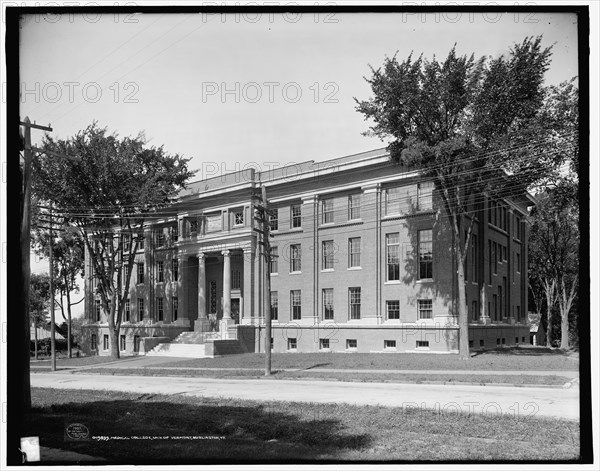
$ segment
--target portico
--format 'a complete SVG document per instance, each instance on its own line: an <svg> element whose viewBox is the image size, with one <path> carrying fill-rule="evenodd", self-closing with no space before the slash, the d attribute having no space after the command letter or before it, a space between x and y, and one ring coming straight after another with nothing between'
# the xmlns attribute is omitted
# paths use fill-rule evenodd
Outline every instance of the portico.
<svg viewBox="0 0 600 471"><path fill-rule="evenodd" d="M255 253L252 242L245 244L228 244L218 247L205 245L194 248L186 248L178 253L180 272L178 284L181 299L180 304L181 318L177 322L190 326L195 332L226 332L235 325L249 322L252 316L253 280Z"/></svg>

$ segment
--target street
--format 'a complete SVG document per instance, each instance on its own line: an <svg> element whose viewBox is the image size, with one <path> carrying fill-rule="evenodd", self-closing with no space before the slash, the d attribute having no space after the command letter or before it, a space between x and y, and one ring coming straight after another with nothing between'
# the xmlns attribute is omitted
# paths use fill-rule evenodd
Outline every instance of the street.
<svg viewBox="0 0 600 471"><path fill-rule="evenodd" d="M208 378L93 375L61 373L40 373L31 375L31 387L104 390L172 395L177 394L202 397L223 397L236 399L260 401L281 401L327 403L346 403L358 405L378 405L390 407L432 409L449 414L460 412L483 413L490 416L500 413L509 414L522 418L530 416L559 418L579 420L579 392L577 384L568 389L562 388L457 385L349 382L260 379L220 379Z"/></svg>

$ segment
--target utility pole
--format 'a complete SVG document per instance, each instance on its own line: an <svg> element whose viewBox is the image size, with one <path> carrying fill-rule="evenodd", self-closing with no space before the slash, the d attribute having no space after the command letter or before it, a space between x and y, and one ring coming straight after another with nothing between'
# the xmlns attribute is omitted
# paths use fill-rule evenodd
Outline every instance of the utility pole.
<svg viewBox="0 0 600 471"><path fill-rule="evenodd" d="M23 185L22 189L23 199L21 203L21 224L20 245L23 282L21 291L22 305L17 322L21 324L22 336L21 354L24 359L20 373L21 379L23 412L30 411L31 405L30 372L29 360L30 352L30 338L29 305L30 277L30 233L31 213L30 209L31 201L31 173L33 154L31 139L31 128L52 132L52 128L31 123L27 116L20 124L24 129L24 146Z"/></svg>
<svg viewBox="0 0 600 471"><path fill-rule="evenodd" d="M269 219L270 213L268 209L268 202L266 192L266 188L263 184L261 188L261 204L254 204L255 210L255 219L260 223L260 228L253 228L258 232L261 237L260 244L262 248L264 272L265 279L263 281L263 308L265 323L265 338L264 342L265 348L265 376L271 376L271 337L272 333L271 312L271 299L270 264L271 258L270 235L270 223Z"/></svg>

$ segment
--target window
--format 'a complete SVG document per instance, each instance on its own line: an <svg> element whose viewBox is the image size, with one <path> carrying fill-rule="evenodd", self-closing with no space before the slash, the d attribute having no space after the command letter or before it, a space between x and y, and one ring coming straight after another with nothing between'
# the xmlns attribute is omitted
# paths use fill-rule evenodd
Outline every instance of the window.
<svg viewBox="0 0 600 471"><path fill-rule="evenodd" d="M172 277L174 282L178 281L179 279L179 260L176 258L175 257L172 261Z"/></svg>
<svg viewBox="0 0 600 471"><path fill-rule="evenodd" d="M301 244L294 244L290 246L290 272L301 272Z"/></svg>
<svg viewBox="0 0 600 471"><path fill-rule="evenodd" d="M396 350L396 341L394 340L384 340L384 349L387 350Z"/></svg>
<svg viewBox="0 0 600 471"><path fill-rule="evenodd" d="M520 273L521 271L521 260L520 253L516 252L515 253L515 268L517 273Z"/></svg>
<svg viewBox="0 0 600 471"><path fill-rule="evenodd" d="M479 341L479 345L480 347L484 347L485 344L483 339L480 339Z"/></svg>
<svg viewBox="0 0 600 471"><path fill-rule="evenodd" d="M418 319L432 319L433 317L432 306L432 300L426 299L428 300L418 300Z"/></svg>
<svg viewBox="0 0 600 471"><path fill-rule="evenodd" d="M269 211L269 221L270 231L274 231L278 230L278 209L273 209Z"/></svg>
<svg viewBox="0 0 600 471"><path fill-rule="evenodd" d="M144 316L144 300L143 298L139 298L137 299L138 309L138 320L141 321L143 320Z"/></svg>
<svg viewBox="0 0 600 471"><path fill-rule="evenodd" d="M479 317L478 309L478 305L477 301L472 301L472 312L471 312L473 321L474 320L477 320Z"/></svg>
<svg viewBox="0 0 600 471"><path fill-rule="evenodd" d="M503 290L502 286L498 286L498 304L499 302L498 311L498 320L502 321L503 317Z"/></svg>
<svg viewBox="0 0 600 471"><path fill-rule="evenodd" d="M521 317L521 306L519 305L517 306L516 307L517 321L520 321Z"/></svg>
<svg viewBox="0 0 600 471"><path fill-rule="evenodd" d="M128 299L125 301L124 312L125 321L128 322L130 321L130 300Z"/></svg>
<svg viewBox="0 0 600 471"><path fill-rule="evenodd" d="M401 199L400 186L395 188L389 188L385 190L385 211L386 215L396 214L400 214L400 205Z"/></svg>
<svg viewBox="0 0 600 471"><path fill-rule="evenodd" d="M350 287L349 290L349 305L350 319L352 320L361 319L361 287Z"/></svg>
<svg viewBox="0 0 600 471"><path fill-rule="evenodd" d="M143 284L144 282L144 263L142 262L138 262L137 265L137 284Z"/></svg>
<svg viewBox="0 0 600 471"><path fill-rule="evenodd" d="M346 349L350 350L351 349L357 349L357 340L355 339L347 339L346 342Z"/></svg>
<svg viewBox="0 0 600 471"><path fill-rule="evenodd" d="M520 217L515 215L515 226L514 237L519 240L521 239L521 219Z"/></svg>
<svg viewBox="0 0 600 471"><path fill-rule="evenodd" d="M429 341L417 340L416 343L416 348L429 348Z"/></svg>
<svg viewBox="0 0 600 471"><path fill-rule="evenodd" d="M144 250L145 246L145 239L144 234L140 234L137 238L138 245L137 248L139 251Z"/></svg>
<svg viewBox="0 0 600 471"><path fill-rule="evenodd" d="M170 235L171 241L175 242L178 241L178 227L176 226L174 226L170 228Z"/></svg>
<svg viewBox="0 0 600 471"><path fill-rule="evenodd" d="M301 290L292 290L290 293L291 308L292 316L292 320L301 320Z"/></svg>
<svg viewBox="0 0 600 471"><path fill-rule="evenodd" d="M400 315L399 300L394 300L390 301L386 301L386 305L387 317L389 319L395 319L399 320L400 319Z"/></svg>
<svg viewBox="0 0 600 471"><path fill-rule="evenodd" d="M134 335L134 353L138 353L139 351L140 342L140 338L138 335Z"/></svg>
<svg viewBox="0 0 600 471"><path fill-rule="evenodd" d="M326 338L327 339L320 339L320 349L323 350L329 350L330 348L330 340Z"/></svg>
<svg viewBox="0 0 600 471"><path fill-rule="evenodd" d="M172 320L175 321L178 319L178 297L172 297Z"/></svg>
<svg viewBox="0 0 600 471"><path fill-rule="evenodd" d="M330 269L334 269L334 245L333 241L322 241L322 270Z"/></svg>
<svg viewBox="0 0 600 471"><path fill-rule="evenodd" d="M198 219L196 218L191 218L193 219L189 219L189 228L190 234L196 234L198 231ZM212 217L214 218L215 216L207 216L208 219L208 217ZM220 219L220 214L215 217L219 217Z"/></svg>
<svg viewBox="0 0 600 471"><path fill-rule="evenodd" d="M241 271L237 270L233 270L235 271L232 271L232 280L231 289L241 289Z"/></svg>
<svg viewBox="0 0 600 471"><path fill-rule="evenodd" d="M98 299L96 299L95 302L95 316L94 321L96 322L100 322L101 316L101 301Z"/></svg>
<svg viewBox="0 0 600 471"><path fill-rule="evenodd" d="M270 250L270 272L271 274L276 273L278 273L278 247L271 247Z"/></svg>
<svg viewBox="0 0 600 471"><path fill-rule="evenodd" d="M419 262L418 273L418 279L432 279L433 254L432 251L432 229L427 230L422 230L418 231L418 258Z"/></svg>
<svg viewBox="0 0 600 471"><path fill-rule="evenodd" d="M492 270L493 260L492 245L492 241L488 240L488 265L489 285L493 284L492 283Z"/></svg>
<svg viewBox="0 0 600 471"><path fill-rule="evenodd" d="M131 245L131 236L127 234L126 234L122 236L122 241L123 251L127 253L128 252L130 251Z"/></svg>
<svg viewBox="0 0 600 471"><path fill-rule="evenodd" d="M474 341L473 340L469 340L469 346L471 349L474 345Z"/></svg>
<svg viewBox="0 0 600 471"><path fill-rule="evenodd" d="M493 294L492 298L493 308L494 309L493 314L493 320L496 321L498 320L498 299L497 294Z"/></svg>
<svg viewBox="0 0 600 471"><path fill-rule="evenodd" d="M349 255L348 266L350 268L356 267L360 267L361 265L360 257L361 253L361 237L355 238L350 238L348 244L348 251Z"/></svg>
<svg viewBox="0 0 600 471"><path fill-rule="evenodd" d="M157 297L156 299L157 303L157 307L158 321L163 321L164 319L164 306L163 297Z"/></svg>
<svg viewBox="0 0 600 471"><path fill-rule="evenodd" d="M386 248L387 256L386 254L387 266L387 281L399 281L400 263L400 250L399 233L391 233L386 235Z"/></svg>
<svg viewBox="0 0 600 471"><path fill-rule="evenodd" d="M332 288L326 288L328 289L323 289L322 293L323 311L323 320L333 320L334 318L333 290Z"/></svg>
<svg viewBox="0 0 600 471"><path fill-rule="evenodd" d="M161 230L160 231L156 233L156 247L163 247L165 242L165 237L164 232L165 231Z"/></svg>
<svg viewBox="0 0 600 471"><path fill-rule="evenodd" d="M243 226L244 224L244 212L243 210L239 210L234 212L234 226Z"/></svg>
<svg viewBox="0 0 600 471"><path fill-rule="evenodd" d="M472 281L478 281L479 277L478 251L478 238L476 234L471 234L471 256L472 272L471 270L472 277Z"/></svg>
<svg viewBox="0 0 600 471"><path fill-rule="evenodd" d="M292 205L291 208L291 227L294 228L300 228L301 226L301 206L302 205L298 204L296 205Z"/></svg>
<svg viewBox="0 0 600 471"><path fill-rule="evenodd" d="M274 320L278 320L278 292L276 291L271 291L270 296L270 305L271 319Z"/></svg>
<svg viewBox="0 0 600 471"><path fill-rule="evenodd" d="M124 335L120 335L120 351L125 351L126 349L126 336Z"/></svg>
<svg viewBox="0 0 600 471"><path fill-rule="evenodd" d="M97 348L97 335L95 334L91 334L91 339L90 346L91 350L96 350Z"/></svg>
<svg viewBox="0 0 600 471"><path fill-rule="evenodd" d="M497 243L493 241L492 246L492 256L493 270L493 274L497 274L498 270L498 262Z"/></svg>
<svg viewBox="0 0 600 471"><path fill-rule="evenodd" d="M103 336L103 350L109 350L110 346L109 339L109 335L105 334Z"/></svg>
<svg viewBox="0 0 600 471"><path fill-rule="evenodd" d="M295 338L288 338L288 350L296 350L297 348L297 339Z"/></svg>
<svg viewBox="0 0 600 471"><path fill-rule="evenodd" d="M206 224L205 229L208 232L215 232L223 230L223 218L221 213L217 213L215 214L211 214L206 216L204 220L205 224ZM198 226L196 223L196 228Z"/></svg>
<svg viewBox="0 0 600 471"><path fill-rule="evenodd" d="M162 261L158 261L157 264L157 281L160 282L164 282L164 262Z"/></svg>
<svg viewBox="0 0 600 471"><path fill-rule="evenodd" d="M432 209L432 194L434 186L434 182L423 182L417 184L417 211L427 211Z"/></svg>
<svg viewBox="0 0 600 471"><path fill-rule="evenodd" d="M361 215L360 213L361 197L359 193L354 195L349 195L348 200L348 219L353 220L360 219Z"/></svg>
<svg viewBox="0 0 600 471"><path fill-rule="evenodd" d="M325 224L329 223L333 223L334 221L333 199L326 199L322 201L322 223Z"/></svg>
<svg viewBox="0 0 600 471"><path fill-rule="evenodd" d="M519 337L515 337L515 343L518 344L519 342Z"/></svg>
<svg viewBox="0 0 600 471"><path fill-rule="evenodd" d="M505 345L506 343L506 339L504 338L503 337L501 341L502 345Z"/></svg>

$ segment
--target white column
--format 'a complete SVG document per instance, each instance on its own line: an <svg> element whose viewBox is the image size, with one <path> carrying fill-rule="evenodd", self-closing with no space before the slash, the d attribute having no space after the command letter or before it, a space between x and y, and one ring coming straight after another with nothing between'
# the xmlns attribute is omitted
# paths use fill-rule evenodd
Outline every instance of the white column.
<svg viewBox="0 0 600 471"><path fill-rule="evenodd" d="M188 288L187 284L188 280L187 274L188 264L188 256L183 254L177 254L178 262L179 280L177 284L178 310L178 318L176 322L178 324L188 325L190 324L188 308L187 292Z"/></svg>
<svg viewBox="0 0 600 471"><path fill-rule="evenodd" d="M231 264L230 251L226 250L221 252L224 256L223 275L223 319L227 320L231 319Z"/></svg>
<svg viewBox="0 0 600 471"><path fill-rule="evenodd" d="M194 331L207 331L209 323L206 312L206 278L205 255L204 253L197 253L198 263L198 315L194 327Z"/></svg>

